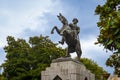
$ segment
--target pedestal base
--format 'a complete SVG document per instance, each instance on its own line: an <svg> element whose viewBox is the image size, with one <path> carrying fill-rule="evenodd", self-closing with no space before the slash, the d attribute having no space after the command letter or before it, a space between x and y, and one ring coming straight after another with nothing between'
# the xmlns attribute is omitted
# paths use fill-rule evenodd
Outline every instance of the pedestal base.
<svg viewBox="0 0 120 80"><path fill-rule="evenodd" d="M49 68L48 66L45 71L42 71L41 76L41 80L95 80L95 75L93 74L88 70L86 68L81 62L74 60L70 58L64 58L63 57L53 60Z"/></svg>

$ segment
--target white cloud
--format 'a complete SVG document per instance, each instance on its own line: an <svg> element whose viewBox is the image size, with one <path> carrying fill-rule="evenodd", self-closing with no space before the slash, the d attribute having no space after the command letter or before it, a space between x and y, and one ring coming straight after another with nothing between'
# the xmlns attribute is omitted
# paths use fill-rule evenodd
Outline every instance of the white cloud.
<svg viewBox="0 0 120 80"><path fill-rule="evenodd" d="M98 50L100 51L100 48L99 48L95 45L94 44L96 40L97 39L93 36L87 36L86 39L82 39L81 41L81 45L83 53L83 56L90 57L90 55L89 54L85 54L88 53L91 51Z"/></svg>
<svg viewBox="0 0 120 80"><path fill-rule="evenodd" d="M46 28L47 27L43 27L43 25L49 25L46 23L50 20L46 20L44 15L45 13L49 13L55 15L59 11L61 11L60 7L59 7L56 9L55 9L57 6L60 6L60 2L56 0L53 3L53 0L37 0L36 2L34 1L30 1L28 2L23 0L20 4L19 1L16 3L12 2L8 3L9 7L6 7L0 8L1 11L0 16L0 29L1 35L0 33L1 38L0 39L0 43L3 45L0 45L0 47L6 44L5 41L6 41L6 37L9 35L17 37L19 33L21 33L26 29L34 30L38 30L38 28L40 32L44 32ZM24 4L22 7L23 2ZM19 4L17 5L14 4ZM38 18L39 16L39 20Z"/></svg>
<svg viewBox="0 0 120 80"><path fill-rule="evenodd" d="M106 67L105 63L107 59L112 53L113 52L108 51L106 54L106 51L102 45L100 47L99 43L98 45L93 44L96 42L97 42L97 38L94 36L88 36L84 39L81 39L81 43L83 54L82 52L82 57L88 58L94 60L96 63L97 61L97 65L98 63L100 67L101 66L106 70L111 73L113 73L113 69L109 67Z"/></svg>

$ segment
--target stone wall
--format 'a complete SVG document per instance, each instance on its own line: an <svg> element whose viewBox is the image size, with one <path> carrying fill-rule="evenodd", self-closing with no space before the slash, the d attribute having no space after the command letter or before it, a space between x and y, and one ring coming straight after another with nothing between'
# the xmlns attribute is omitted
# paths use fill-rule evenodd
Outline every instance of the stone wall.
<svg viewBox="0 0 120 80"><path fill-rule="evenodd" d="M50 66L51 67L47 67L45 71L42 71L41 76L41 80L95 80L95 75L93 74L88 70L86 68L83 64L70 58L60 58L53 60L53 61Z"/></svg>

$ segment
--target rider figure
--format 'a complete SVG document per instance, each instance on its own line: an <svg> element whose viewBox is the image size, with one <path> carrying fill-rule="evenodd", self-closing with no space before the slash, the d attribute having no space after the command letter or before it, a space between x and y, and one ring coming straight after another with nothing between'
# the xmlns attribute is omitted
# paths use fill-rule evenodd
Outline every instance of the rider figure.
<svg viewBox="0 0 120 80"><path fill-rule="evenodd" d="M80 31L80 28L77 26L78 20L79 19L75 18L71 21L74 23L70 23L69 26L71 27L72 33L74 39L77 40L77 37Z"/></svg>
<svg viewBox="0 0 120 80"><path fill-rule="evenodd" d="M77 37L80 31L80 28L77 26L78 20L79 19L75 18L71 21L73 22L69 24L69 26L71 29L71 33L74 39L77 40ZM61 42L60 40L59 43L64 44L65 39L63 35Z"/></svg>

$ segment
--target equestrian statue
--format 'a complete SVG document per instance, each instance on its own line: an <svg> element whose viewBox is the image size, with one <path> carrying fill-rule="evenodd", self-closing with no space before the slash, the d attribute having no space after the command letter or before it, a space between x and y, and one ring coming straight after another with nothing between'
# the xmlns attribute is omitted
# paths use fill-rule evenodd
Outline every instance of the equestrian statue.
<svg viewBox="0 0 120 80"><path fill-rule="evenodd" d="M67 45L68 45L66 53L66 56L64 57L70 57L70 53L76 52L77 54L77 58L79 62L81 57L82 52L80 42L78 33L79 35L80 31L80 28L77 26L78 20L79 19L75 18L72 20L72 23L68 24L68 22L66 18L65 18L60 12L58 16L57 14L57 16L59 20L63 25L61 29L58 29L57 26L54 26L52 29L51 34L55 33L54 32L55 29L57 33L61 36L62 36L61 42L60 40L59 43L63 45L65 41Z"/></svg>

